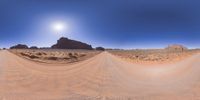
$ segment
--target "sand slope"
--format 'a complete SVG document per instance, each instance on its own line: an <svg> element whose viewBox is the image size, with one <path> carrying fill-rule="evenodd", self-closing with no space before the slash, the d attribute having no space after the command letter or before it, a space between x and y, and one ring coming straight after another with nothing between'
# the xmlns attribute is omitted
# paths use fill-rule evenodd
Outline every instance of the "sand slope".
<svg viewBox="0 0 200 100"><path fill-rule="evenodd" d="M123 61L123 60L112 55L107 52L104 52L90 59L77 63L69 65L52 65L38 64L25 59L19 57L7 51L0 51L0 100L78 100L76 99L85 100L192 100L192 99L196 100L200 99L200 55L196 55L183 61L177 63L172 65L159 65L155 66L151 65L138 65Z"/></svg>

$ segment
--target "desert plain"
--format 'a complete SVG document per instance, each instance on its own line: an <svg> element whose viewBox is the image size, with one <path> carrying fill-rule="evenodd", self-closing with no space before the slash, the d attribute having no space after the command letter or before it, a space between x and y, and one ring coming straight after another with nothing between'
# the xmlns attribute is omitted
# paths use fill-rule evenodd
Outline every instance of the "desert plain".
<svg viewBox="0 0 200 100"><path fill-rule="evenodd" d="M150 50L107 50L103 51L93 50L74 50L52 49L14 49L10 50L0 50L0 100L200 100L200 53L198 49L191 50L171 51L162 49Z"/></svg>

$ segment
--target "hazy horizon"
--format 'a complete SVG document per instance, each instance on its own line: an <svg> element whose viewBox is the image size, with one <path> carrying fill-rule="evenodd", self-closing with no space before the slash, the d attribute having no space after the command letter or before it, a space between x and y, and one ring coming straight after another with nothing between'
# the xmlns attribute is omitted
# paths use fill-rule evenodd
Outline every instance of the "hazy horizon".
<svg viewBox="0 0 200 100"><path fill-rule="evenodd" d="M129 0L125 1L121 0L95 1L91 0L85 1L80 0L76 1L68 1L44 0L40 1L30 0L1 0L0 3L0 42L0 48L8 47L18 44L25 44L29 46L48 47L56 43L59 38L63 36L75 40L81 41L96 47L101 46L107 48L135 49L139 48L143 49L154 48L163 48L171 44L180 44L190 48L200 48L200 11L200 1L196 1L184 0L180 1L174 0L163 1L157 0Z"/></svg>

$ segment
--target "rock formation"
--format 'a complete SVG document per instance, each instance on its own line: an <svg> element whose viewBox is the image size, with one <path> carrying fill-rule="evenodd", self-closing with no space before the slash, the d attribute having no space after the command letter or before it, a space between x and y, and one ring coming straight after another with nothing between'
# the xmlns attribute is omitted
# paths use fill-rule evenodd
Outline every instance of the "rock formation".
<svg viewBox="0 0 200 100"><path fill-rule="evenodd" d="M10 47L10 49L28 49L28 46L23 44L20 44Z"/></svg>
<svg viewBox="0 0 200 100"><path fill-rule="evenodd" d="M96 47L96 50L104 51L105 49L106 48L100 47Z"/></svg>
<svg viewBox="0 0 200 100"><path fill-rule="evenodd" d="M62 37L56 42L58 43L54 45L50 48L57 49L85 49L92 50L92 46L85 43L83 43L79 41L73 40L63 37Z"/></svg>
<svg viewBox="0 0 200 100"><path fill-rule="evenodd" d="M30 49L38 49L38 47L37 46L34 46L30 47Z"/></svg>
<svg viewBox="0 0 200 100"><path fill-rule="evenodd" d="M166 50L175 51L184 51L188 49L186 47L182 45L175 44L173 45L169 45L166 49L165 47Z"/></svg>

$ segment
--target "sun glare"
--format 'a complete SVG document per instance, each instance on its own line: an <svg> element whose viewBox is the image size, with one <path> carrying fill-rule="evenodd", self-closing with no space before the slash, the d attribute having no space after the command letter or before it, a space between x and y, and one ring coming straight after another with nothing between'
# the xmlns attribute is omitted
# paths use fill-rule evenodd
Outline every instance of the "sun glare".
<svg viewBox="0 0 200 100"><path fill-rule="evenodd" d="M65 24L60 22L56 22L58 23L53 23L52 27L55 32L63 32L66 28Z"/></svg>

